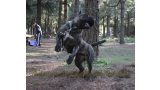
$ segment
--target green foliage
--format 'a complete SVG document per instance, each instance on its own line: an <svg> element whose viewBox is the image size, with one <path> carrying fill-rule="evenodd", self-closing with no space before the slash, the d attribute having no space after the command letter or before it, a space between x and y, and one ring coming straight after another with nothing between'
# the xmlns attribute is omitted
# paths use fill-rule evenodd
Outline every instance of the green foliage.
<svg viewBox="0 0 160 90"><path fill-rule="evenodd" d="M128 62L132 62L134 59L134 57L125 57L127 58L123 57L118 57L120 58L114 57L116 58L112 57L114 58L100 58L100 60L96 61L94 61L93 66L96 66L98 69L99 70L103 71L111 67L112 67L112 63L117 62L121 63Z"/></svg>
<svg viewBox="0 0 160 90"><path fill-rule="evenodd" d="M125 37L124 39L125 43L135 43L135 38L133 37Z"/></svg>
<svg viewBox="0 0 160 90"><path fill-rule="evenodd" d="M26 50L28 50L28 46L26 46Z"/></svg>
<svg viewBox="0 0 160 90"><path fill-rule="evenodd" d="M102 76L103 75L101 71L95 71L93 74L93 75L98 76Z"/></svg>
<svg viewBox="0 0 160 90"><path fill-rule="evenodd" d="M36 85L34 86L38 85L38 82L34 82L33 85Z"/></svg>
<svg viewBox="0 0 160 90"><path fill-rule="evenodd" d="M114 76L122 78L128 78L132 75L131 74L130 72L118 72L107 70L105 72L106 76L113 77Z"/></svg>
<svg viewBox="0 0 160 90"><path fill-rule="evenodd" d="M127 14L128 11L130 13L130 17L133 18L135 18L135 4L134 0L126 0L125 5L125 12L126 10L125 14Z"/></svg>
<svg viewBox="0 0 160 90"><path fill-rule="evenodd" d="M68 11L68 21L72 20L74 17L74 5L75 7L74 2L73 0L69 0L68 3L69 4Z"/></svg>
<svg viewBox="0 0 160 90"><path fill-rule="evenodd" d="M99 25L100 33L102 33L102 29L101 25L103 25L103 21L102 17L104 17L104 26L108 25L107 24L107 16L105 15L111 14L110 27L110 28L114 28L114 18L115 16L118 17L118 34L120 33L121 21L120 22L121 18L121 4L118 5L119 6L113 7L107 7L109 6L113 6L117 5L118 1L120 0L100 0L99 3L99 13L100 11L99 15L100 19L99 21L100 27ZM126 0L125 4L123 5L125 5L124 16L126 22L128 18L128 12L130 16L130 22L132 22L132 26L129 27L132 27L135 31L134 26L135 28L135 4L134 0ZM127 23L126 24L127 26Z"/></svg>
<svg viewBox="0 0 160 90"><path fill-rule="evenodd" d="M93 65L98 66L106 66L108 62L106 61L108 60L94 60Z"/></svg>
<svg viewBox="0 0 160 90"><path fill-rule="evenodd" d="M135 37L124 37L125 44L126 43L135 43ZM104 40L108 41L109 37L104 38L100 37L99 40ZM118 41L117 43L121 42L120 41L119 37L118 39L117 37Z"/></svg>
<svg viewBox="0 0 160 90"><path fill-rule="evenodd" d="M94 67L95 65L98 69L99 70L105 70L108 64L108 61L105 59L97 59L99 60L94 60L93 65Z"/></svg>

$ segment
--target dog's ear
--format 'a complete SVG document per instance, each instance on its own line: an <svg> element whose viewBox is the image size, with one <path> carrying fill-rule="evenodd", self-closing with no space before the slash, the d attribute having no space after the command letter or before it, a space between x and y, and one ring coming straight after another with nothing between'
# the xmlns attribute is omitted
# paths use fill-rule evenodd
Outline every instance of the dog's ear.
<svg viewBox="0 0 160 90"><path fill-rule="evenodd" d="M78 14L79 16L81 13L81 9Z"/></svg>

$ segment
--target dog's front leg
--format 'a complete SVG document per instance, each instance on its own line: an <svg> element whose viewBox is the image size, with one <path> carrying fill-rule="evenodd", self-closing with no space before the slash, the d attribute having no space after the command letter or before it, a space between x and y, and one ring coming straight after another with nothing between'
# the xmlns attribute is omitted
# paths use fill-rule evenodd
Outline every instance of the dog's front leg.
<svg viewBox="0 0 160 90"><path fill-rule="evenodd" d="M71 64L71 62L72 62L74 57L77 53L79 49L79 46L75 46L73 49L72 53L70 53L72 54L68 56L70 57L66 60L67 62L67 64Z"/></svg>

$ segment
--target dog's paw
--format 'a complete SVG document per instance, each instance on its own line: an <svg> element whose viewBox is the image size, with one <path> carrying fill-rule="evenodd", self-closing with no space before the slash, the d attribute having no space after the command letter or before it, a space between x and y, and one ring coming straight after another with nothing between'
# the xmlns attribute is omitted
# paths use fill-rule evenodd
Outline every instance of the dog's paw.
<svg viewBox="0 0 160 90"><path fill-rule="evenodd" d="M71 64L73 60L73 59L74 58L70 57L66 60L67 64Z"/></svg>
<svg viewBox="0 0 160 90"><path fill-rule="evenodd" d="M55 51L58 52L62 51L61 50L61 46L60 45L56 45L55 47Z"/></svg>

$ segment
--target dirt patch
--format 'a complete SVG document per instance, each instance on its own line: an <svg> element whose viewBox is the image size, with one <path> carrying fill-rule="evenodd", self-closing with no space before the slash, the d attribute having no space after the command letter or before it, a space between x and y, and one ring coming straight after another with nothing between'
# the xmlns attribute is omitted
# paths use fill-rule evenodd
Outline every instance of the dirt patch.
<svg viewBox="0 0 160 90"><path fill-rule="evenodd" d="M100 59L108 60L112 60L105 68L103 67L99 67L93 66L93 71L92 69L93 77L92 76L93 80L92 82L87 81L84 76L86 76L88 71L86 66L84 73L82 74L84 75L77 75L78 71L78 70L74 64L68 65L64 62L68 57L69 54L65 52L58 52L58 53L54 51L55 41L55 39L43 39L42 42L42 46L38 47L27 47L26 54L26 90L135 90L135 64L134 62L135 44L130 43L130 44L119 45L119 44L106 43L102 44L99 48L100 49L99 56ZM121 62L119 62L119 59L121 59ZM40 72L40 75L36 75L39 74Z"/></svg>

